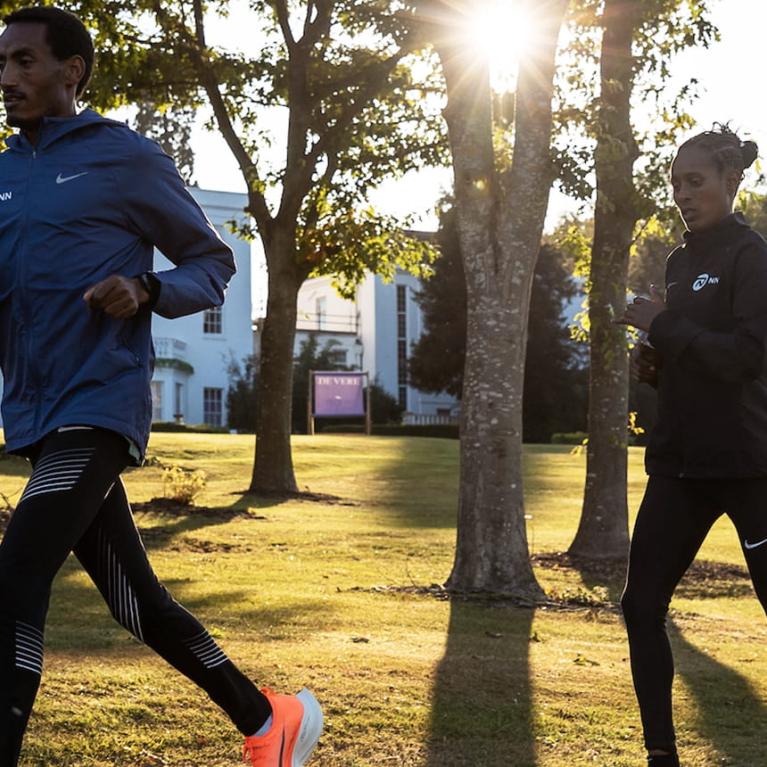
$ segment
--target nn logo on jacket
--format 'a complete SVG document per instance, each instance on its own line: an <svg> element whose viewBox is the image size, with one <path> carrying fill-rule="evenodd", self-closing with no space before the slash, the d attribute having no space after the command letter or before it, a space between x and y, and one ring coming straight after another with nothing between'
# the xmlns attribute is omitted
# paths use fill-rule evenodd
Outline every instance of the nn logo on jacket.
<svg viewBox="0 0 767 767"><path fill-rule="evenodd" d="M13 192L10 191L6 192L0 192L0 202L9 201L12 199L12 193Z"/></svg>
<svg viewBox="0 0 767 767"><path fill-rule="evenodd" d="M707 285L715 285L719 283L719 277L710 275L706 273L703 273L698 276L693 283L692 290L697 292L703 289Z"/></svg>

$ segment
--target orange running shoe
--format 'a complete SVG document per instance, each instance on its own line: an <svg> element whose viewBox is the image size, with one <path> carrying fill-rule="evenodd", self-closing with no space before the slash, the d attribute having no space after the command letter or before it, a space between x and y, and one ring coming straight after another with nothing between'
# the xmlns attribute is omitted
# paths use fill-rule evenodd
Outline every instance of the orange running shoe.
<svg viewBox="0 0 767 767"><path fill-rule="evenodd" d="M266 735L246 737L243 749L243 762L250 762L251 767L303 767L308 760L320 737L323 726L323 716L319 704L310 691L305 688L296 695L278 695L269 689L262 690L272 706L272 724Z"/></svg>

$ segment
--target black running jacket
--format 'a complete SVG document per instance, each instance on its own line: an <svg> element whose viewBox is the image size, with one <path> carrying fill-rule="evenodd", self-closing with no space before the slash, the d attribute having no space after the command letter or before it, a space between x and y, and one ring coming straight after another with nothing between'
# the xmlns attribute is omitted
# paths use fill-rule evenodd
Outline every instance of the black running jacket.
<svg viewBox="0 0 767 767"><path fill-rule="evenodd" d="M690 478L742 478L767 476L767 373L764 348L767 342L767 242L751 229L740 214L733 214L711 229L697 233L685 233L685 242L668 256L666 270L666 309L653 320L648 339L661 356L658 390L658 418L647 447L645 459L647 474Z"/></svg>

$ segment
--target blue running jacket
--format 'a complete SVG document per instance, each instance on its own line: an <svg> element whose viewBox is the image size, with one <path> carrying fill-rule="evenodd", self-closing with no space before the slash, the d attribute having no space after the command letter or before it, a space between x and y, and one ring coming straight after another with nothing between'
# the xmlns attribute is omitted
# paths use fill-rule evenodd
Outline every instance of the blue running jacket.
<svg viewBox="0 0 767 767"><path fill-rule="evenodd" d="M151 309L145 304L134 317L123 321L89 308L82 298L87 289L111 275L133 277L152 270L155 245L176 267L156 274L162 287L154 311L171 319L223 304L227 283L236 270L233 255L186 189L172 160L154 143L121 124L88 110L72 118L45 118L37 148L19 133L6 140L8 149L0 154L0 365L4 378L2 412L7 451L19 452L60 426L77 424L101 427L120 433L136 445L144 458L151 420L150 384L154 363L151 335Z"/></svg>

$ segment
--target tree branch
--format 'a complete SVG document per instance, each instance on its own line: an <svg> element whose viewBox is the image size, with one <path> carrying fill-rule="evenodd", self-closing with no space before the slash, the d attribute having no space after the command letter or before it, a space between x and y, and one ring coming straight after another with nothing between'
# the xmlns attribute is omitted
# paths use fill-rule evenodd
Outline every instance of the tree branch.
<svg viewBox="0 0 767 767"><path fill-rule="evenodd" d="M560 29L567 6L567 0L546 0L539 3L541 30L534 55L527 57L520 66L517 91L513 157L510 169L504 173L501 181L503 188L501 223L504 229L497 234L500 240L511 243L523 253L539 247L551 186L555 176L551 147L553 121L552 104L556 52ZM515 275L516 264L510 259L505 265L502 281L503 291L509 296ZM540 226L531 226L529 222L540 222Z"/></svg>
<svg viewBox="0 0 767 767"><path fill-rule="evenodd" d="M296 42L291 29L289 19L289 10L287 4L287 0L268 0L274 11L278 21L280 28L289 51L292 52L296 45Z"/></svg>
<svg viewBox="0 0 767 767"><path fill-rule="evenodd" d="M327 167L317 184L318 191L324 188L329 189L333 178L338 168L338 159L336 155L332 158L329 158ZM319 218L319 194L317 194L314 201L307 214L304 226L305 230L313 229L317 225Z"/></svg>
<svg viewBox="0 0 767 767"><path fill-rule="evenodd" d="M273 220L261 188L263 185L259 176L257 167L248 153L238 135L220 90L220 85L200 43L205 40L202 0L194 0L194 7L196 27L195 37L192 37L186 27L175 25L171 16L163 8L160 0L154 0L153 9L159 24L166 34L176 34L180 36L179 42L189 54L208 97L220 130L226 142L233 154L242 172L249 190L250 211L254 217L259 228L265 234L269 232L273 225Z"/></svg>
<svg viewBox="0 0 767 767"><path fill-rule="evenodd" d="M315 0L307 0L307 7L305 19L303 29L303 36L305 37L311 27L312 23L312 15L315 8Z"/></svg>
<svg viewBox="0 0 767 767"><path fill-rule="evenodd" d="M204 10L201 0L194 0L193 6L194 10L195 30L197 41L200 50L205 50L207 46L205 38L204 17Z"/></svg>
<svg viewBox="0 0 767 767"><path fill-rule="evenodd" d="M316 5L317 13L315 20L305 27L304 37L302 39L302 43L307 49L311 49L319 40L328 34L332 20L332 15L335 5L335 0L314 0L311 4Z"/></svg>
<svg viewBox="0 0 767 767"><path fill-rule="evenodd" d="M366 69L365 86L355 94L334 124L321 133L307 154L302 147L302 156L297 175L288 180L287 174L280 207L280 216L298 216L303 199L310 189L317 163L323 155L327 156L329 164L337 149L338 144L342 142L347 129L371 101L387 84L391 74L405 56L410 53L415 38L408 36L399 51L391 56Z"/></svg>

